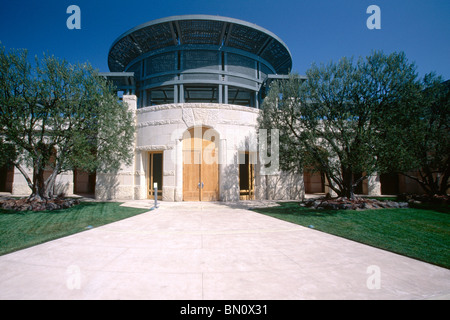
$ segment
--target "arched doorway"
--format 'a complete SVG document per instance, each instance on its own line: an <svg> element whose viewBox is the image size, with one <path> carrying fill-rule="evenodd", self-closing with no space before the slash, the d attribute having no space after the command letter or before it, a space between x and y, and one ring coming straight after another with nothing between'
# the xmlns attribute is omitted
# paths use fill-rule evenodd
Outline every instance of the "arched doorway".
<svg viewBox="0 0 450 320"><path fill-rule="evenodd" d="M214 201L219 200L219 188L218 151L219 137L215 130L205 127L195 127L187 130L183 137L183 201Z"/></svg>

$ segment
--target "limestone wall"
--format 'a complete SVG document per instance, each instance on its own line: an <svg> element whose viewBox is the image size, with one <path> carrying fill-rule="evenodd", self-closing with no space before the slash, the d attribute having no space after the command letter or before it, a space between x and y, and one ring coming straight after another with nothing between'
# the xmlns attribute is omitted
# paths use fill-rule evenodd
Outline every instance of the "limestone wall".
<svg viewBox="0 0 450 320"><path fill-rule="evenodd" d="M162 105L137 109L137 100L135 95L126 95L122 98L128 105L129 109L135 113L136 134L134 144L135 153L132 164L128 166L122 166L118 172L103 173L97 172L96 176L95 195L98 200L116 200L147 199L148 193L149 152L159 151L163 153L163 174L162 201L183 201L183 173L182 152L183 136L189 129L197 127L205 127L213 129L213 133L219 147L218 165L219 171L219 200L224 201L239 201L239 154L243 152L249 152L256 155L259 151L257 141L257 118L259 113L258 109L235 105L223 104L213 104L191 103ZM300 197L303 191L303 177L280 172L277 170L269 176L260 175L260 165L255 163L255 194L257 199L296 199ZM58 175L55 190L56 194L63 193L72 196L74 188L74 177L73 172ZM15 169L12 193L16 195L21 194L29 194L30 190L20 172Z"/></svg>
<svg viewBox="0 0 450 320"><path fill-rule="evenodd" d="M182 201L183 184L182 145L183 134L191 128L204 126L213 129L219 140L219 187L220 201L239 201L239 151L257 152L257 125L258 109L234 105L222 104L185 103L154 106L143 108L136 110L136 140L134 168L124 168L118 173L114 182L109 179L98 177L97 190L97 196L119 198L147 199L147 183L149 159L149 152L158 151L163 151L163 201ZM262 179L256 172L256 194L258 198L263 198L269 195L273 199L289 198L300 195L303 189L303 180L301 176L294 177L279 172L274 176ZM115 191L105 192L105 187L111 188ZM123 99L129 101L127 96ZM130 179L124 177L129 175Z"/></svg>

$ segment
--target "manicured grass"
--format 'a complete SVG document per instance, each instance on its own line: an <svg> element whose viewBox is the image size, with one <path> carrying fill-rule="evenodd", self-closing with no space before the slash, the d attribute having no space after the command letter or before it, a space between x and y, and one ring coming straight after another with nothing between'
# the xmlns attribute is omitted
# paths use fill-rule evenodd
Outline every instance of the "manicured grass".
<svg viewBox="0 0 450 320"><path fill-rule="evenodd" d="M431 207L423 208L365 210L363 211L343 210L334 211L328 210L318 210L302 207L297 203L280 203L279 207L262 208L255 211L277 218L345 238L434 264L450 269L450 214L449 207Z"/></svg>
<svg viewBox="0 0 450 320"><path fill-rule="evenodd" d="M120 220L146 212L146 209L138 209L134 208L120 207L120 203L108 203L84 202L69 209L52 211L34 212L28 212L20 213L8 210L0 210L0 255L8 253L48 241L83 231L93 227L96 227Z"/></svg>

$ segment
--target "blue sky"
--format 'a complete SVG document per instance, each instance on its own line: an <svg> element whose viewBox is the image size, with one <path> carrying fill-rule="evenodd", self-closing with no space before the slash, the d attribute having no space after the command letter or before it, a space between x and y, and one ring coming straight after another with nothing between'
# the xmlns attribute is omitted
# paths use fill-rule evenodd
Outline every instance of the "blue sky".
<svg viewBox="0 0 450 320"><path fill-rule="evenodd" d="M231 17L254 23L271 31L280 37L288 46L293 57L293 71L304 74L313 62L317 63L335 61L344 56L351 57L367 56L374 50L382 50L386 53L397 51L404 51L411 62L415 62L420 76L432 71L450 80L450 0L444 0L313 0L162 0L139 1L135 0L107 1L65 0L35 1L0 0L0 41L7 48L27 48L31 56L49 53L73 63L88 61L101 72L108 72L107 55L113 41L126 31L140 24L156 19L174 15L191 14L207 14ZM81 30L69 30L65 25L69 16L66 12L68 5L77 4L81 10ZM366 13L367 6L374 4L381 8L381 30L369 30L366 26L366 21L370 15Z"/></svg>

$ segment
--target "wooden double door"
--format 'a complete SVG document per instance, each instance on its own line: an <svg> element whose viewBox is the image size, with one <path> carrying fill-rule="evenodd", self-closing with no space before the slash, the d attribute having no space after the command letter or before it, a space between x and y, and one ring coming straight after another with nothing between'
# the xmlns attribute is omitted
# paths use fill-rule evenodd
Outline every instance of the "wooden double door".
<svg viewBox="0 0 450 320"><path fill-rule="evenodd" d="M215 201L219 200L219 183L218 160L218 137L212 129L202 127L198 128L193 128L186 133L183 140L183 201Z"/></svg>

